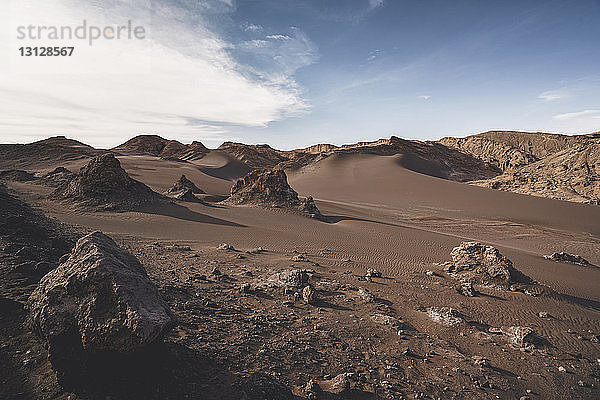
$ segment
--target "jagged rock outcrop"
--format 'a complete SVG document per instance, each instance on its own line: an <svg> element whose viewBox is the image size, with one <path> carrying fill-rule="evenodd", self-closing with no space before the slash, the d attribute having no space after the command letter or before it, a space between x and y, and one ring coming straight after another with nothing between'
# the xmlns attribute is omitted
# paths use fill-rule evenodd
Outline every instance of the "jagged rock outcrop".
<svg viewBox="0 0 600 400"><path fill-rule="evenodd" d="M191 181L184 175L182 174L180 178L174 183L172 187L167 190L167 194L174 195L180 192L189 191L194 194L204 194L205 192L199 188Z"/></svg>
<svg viewBox="0 0 600 400"><path fill-rule="evenodd" d="M61 374L78 374L89 359L104 353L129 353L149 345L158 340L174 324L175 318L146 273L145 269L135 257L121 248L109 237L100 232L95 232L79 239L68 260L42 278L38 286L29 298L30 317L29 322L33 331L46 342L53 367Z"/></svg>
<svg viewBox="0 0 600 400"><path fill-rule="evenodd" d="M49 186L54 187L58 187L68 182L72 179L76 177L76 174L64 167L56 167L53 171L49 172L41 177L39 183Z"/></svg>
<svg viewBox="0 0 600 400"><path fill-rule="evenodd" d="M446 272L464 281L473 281L486 284L491 283L505 285L517 283L527 284L532 282L531 279L513 267L512 261L500 253L499 250L492 246L486 246L481 243L472 241L473 242L463 242L458 246L452 249L451 254L452 260L444 264Z"/></svg>
<svg viewBox="0 0 600 400"><path fill-rule="evenodd" d="M78 175L69 182L57 188L53 195L56 198L73 200L85 206L108 210L122 211L131 210L142 205L160 201L164 197L152 191L147 185L131 178L121 166L119 160L112 154L108 153L92 159L86 166L82 167Z"/></svg>
<svg viewBox="0 0 600 400"><path fill-rule="evenodd" d="M287 181L287 176L283 170L275 169L277 170L253 170L233 185L230 197L225 201L235 204L248 204L272 207L278 207L296 210L315 218L323 218L311 196L301 201L298 195L289 185Z"/></svg>

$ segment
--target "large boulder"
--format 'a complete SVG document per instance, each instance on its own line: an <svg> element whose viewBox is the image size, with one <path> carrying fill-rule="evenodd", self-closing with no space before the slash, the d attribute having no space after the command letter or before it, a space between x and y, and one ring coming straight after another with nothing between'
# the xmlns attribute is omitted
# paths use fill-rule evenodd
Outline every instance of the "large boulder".
<svg viewBox="0 0 600 400"><path fill-rule="evenodd" d="M54 192L54 196L60 198L71 199L84 205L103 209L120 211L131 210L138 206L159 201L163 197L154 192L146 185L130 177L121 166L119 160L112 154L108 153L91 159L87 165L82 167L77 177L60 187Z"/></svg>
<svg viewBox="0 0 600 400"><path fill-rule="evenodd" d="M231 195L226 202L237 204L250 204L271 207L277 207L299 211L314 218L324 219L311 197L301 200L296 192L288 183L287 176L283 170L279 169L270 170L262 169L258 169L250 172L241 179L236 182L231 189Z"/></svg>
<svg viewBox="0 0 600 400"><path fill-rule="evenodd" d="M110 353L127 354L143 348L157 341L174 324L175 318L146 273L145 269L135 257L118 246L111 238L100 232L95 232L79 239L67 260L43 277L29 299L30 323L32 330L46 342L52 364L59 373L69 373L81 368L81 361L93 355Z"/></svg>
<svg viewBox="0 0 600 400"><path fill-rule="evenodd" d="M446 271L458 277L462 280L473 280L477 282L484 283L511 284L514 283L531 283L531 279L513 267L511 260L507 257L501 254L499 250L492 246L487 246L478 242L470 241L472 242L463 242L458 246L452 249L451 253L452 261L446 263Z"/></svg>

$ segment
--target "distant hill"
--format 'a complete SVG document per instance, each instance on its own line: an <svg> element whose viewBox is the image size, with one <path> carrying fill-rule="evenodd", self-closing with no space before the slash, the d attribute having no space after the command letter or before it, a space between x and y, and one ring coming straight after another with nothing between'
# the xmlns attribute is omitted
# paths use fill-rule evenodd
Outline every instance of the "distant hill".
<svg viewBox="0 0 600 400"><path fill-rule="evenodd" d="M303 169L308 172L322 160L334 155L361 155L398 156L397 163L404 168L420 173L444 179L471 183L480 186L557 199L596 204L600 202L599 159L600 133L570 136L556 134L507 131L491 131L461 138L446 137L438 141L405 140L394 136L388 139L342 145L320 144L289 151L277 150L265 144L251 145L226 141L216 150L209 149L197 141L187 144L153 135L139 135L110 150L118 155L147 155L197 164L202 172L215 177L235 181L251 170L279 168L291 171ZM77 141L60 136L28 144L0 145L0 169L22 169L33 171L60 165L64 161L97 156L101 151Z"/></svg>
<svg viewBox="0 0 600 400"><path fill-rule="evenodd" d="M78 141L67 138L63 136L58 136L27 144L0 144L0 169L28 169L32 162L35 161L35 167L40 169L45 167L54 165L61 162L84 158L93 157L101 152L92 147Z"/></svg>
<svg viewBox="0 0 600 400"><path fill-rule="evenodd" d="M443 138L438 142L447 146L472 155L501 168L504 174L488 180L480 180L472 184L525 194L571 201L598 204L600 200L600 133L568 136L559 134L506 131L491 131L462 138Z"/></svg>
<svg viewBox="0 0 600 400"><path fill-rule="evenodd" d="M255 169L266 168L272 168L282 162L289 160L289 158L286 152L276 150L265 144L257 145L248 145L240 143L229 142L225 142L217 149L227 153L243 162L251 168Z"/></svg>

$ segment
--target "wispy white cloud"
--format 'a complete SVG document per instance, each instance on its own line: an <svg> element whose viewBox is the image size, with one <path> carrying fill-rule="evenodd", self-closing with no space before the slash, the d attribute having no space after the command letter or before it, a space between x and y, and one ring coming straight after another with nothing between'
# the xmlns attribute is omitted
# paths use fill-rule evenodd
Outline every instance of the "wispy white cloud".
<svg viewBox="0 0 600 400"><path fill-rule="evenodd" d="M561 99L568 97L568 95L566 92L559 90L551 90L543 92L542 93L538 95L538 99L545 101L553 101Z"/></svg>
<svg viewBox="0 0 600 400"><path fill-rule="evenodd" d="M254 41L254 57L264 57L264 65L250 66L239 62L231 53L237 45L224 40L210 28L202 12L230 12L233 6L231 1L216 0L200 4L193 10L181 8L169 3L134 0L127 2L112 0L93 6L83 0L57 0L50 3L37 0L12 1L11 32L16 32L16 25L78 25L85 18L90 25L126 24L128 19L147 28L147 40L129 41L122 40L98 41L93 47L77 41L74 57L36 58L13 57L12 68L0 72L0 138L4 142L60 134L82 139L94 145L105 146L117 144L124 138L140 133L158 133L181 140L226 137L228 124L260 128L278 120L307 111L309 107L293 77L295 70L317 59L317 49L303 32L293 30L289 40ZM9 54L16 53L17 43L13 40ZM207 122L200 124L189 124L191 120ZM251 32L260 31L252 27Z"/></svg>
<svg viewBox="0 0 600 400"><path fill-rule="evenodd" d="M369 7L372 9L383 6L384 4L384 0L369 0Z"/></svg>
<svg viewBox="0 0 600 400"><path fill-rule="evenodd" d="M241 26L242 30L243 30L247 32L259 32L263 30L263 28L261 25L255 24L245 23Z"/></svg>
<svg viewBox="0 0 600 400"><path fill-rule="evenodd" d="M600 117L600 110L596 109L588 109L590 110L586 110L577 112L573 112L558 114L553 116L554 119L559 120L567 120L580 118L587 117L596 118Z"/></svg>
<svg viewBox="0 0 600 400"><path fill-rule="evenodd" d="M290 27L288 34L275 34L267 36L263 39L256 39L242 42L235 46L235 50L241 54L246 58L253 60L252 64L259 67L253 67L247 66L245 70L270 82L289 87L297 87L295 83L289 79L297 70L318 61L318 49L302 30L296 27Z"/></svg>
<svg viewBox="0 0 600 400"><path fill-rule="evenodd" d="M290 36L282 34L272 34L274 35L270 35L266 36L267 39L278 40L290 40L292 39Z"/></svg>

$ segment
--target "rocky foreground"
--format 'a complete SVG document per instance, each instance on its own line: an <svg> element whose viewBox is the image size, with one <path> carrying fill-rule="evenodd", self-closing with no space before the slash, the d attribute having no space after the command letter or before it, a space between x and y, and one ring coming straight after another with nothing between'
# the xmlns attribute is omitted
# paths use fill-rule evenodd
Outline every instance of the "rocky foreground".
<svg viewBox="0 0 600 400"><path fill-rule="evenodd" d="M542 296L550 303L561 297L550 290L533 290L539 286L494 247L477 242L465 242L452 249L447 263L433 264L425 274L403 283L372 268L359 272L330 267L353 263L340 257L336 249L290 249L286 252L244 247L242 243L223 243L217 247L193 248L184 243L119 236L116 241L100 232L82 235L74 246L68 233L0 187L0 194L9 206L1 217L14 223L2 226L3 259L0 284L0 365L5 373L0 380L7 398L66 399L286 399L403 399L562 398L590 399L596 397L600 380L600 362L588 354L576 354L535 325L568 323L543 310L522 323L505 325L493 320L479 320L475 301L500 296L520 296L521 301ZM423 286L459 299L457 307L437 302ZM580 341L598 346L600 332L572 330ZM401 297L393 297L381 288L397 284ZM37 251L28 251L31 234L36 242L45 244ZM561 254L554 257L557 262L569 262L573 259ZM47 264L38 263L39 254L44 254ZM29 223L15 224L20 215ZM437 325L436 335L427 327Z"/></svg>

